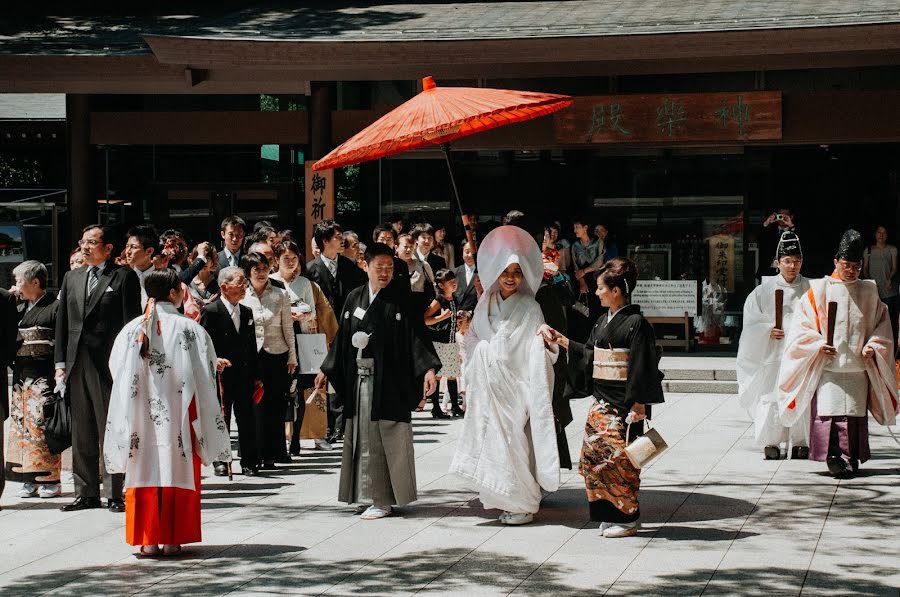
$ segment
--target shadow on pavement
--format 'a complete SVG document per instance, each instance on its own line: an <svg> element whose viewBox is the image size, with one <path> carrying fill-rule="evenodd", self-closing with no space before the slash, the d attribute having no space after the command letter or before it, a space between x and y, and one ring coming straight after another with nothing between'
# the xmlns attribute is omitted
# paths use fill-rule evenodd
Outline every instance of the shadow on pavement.
<svg viewBox="0 0 900 597"><path fill-rule="evenodd" d="M369 559L323 560L304 555L302 547L279 545L250 545L218 546L202 544L188 549L182 557L170 559L126 560L117 566L70 569L31 575L4 587L4 597L33 595L56 589L65 594L94 595L156 594L165 595L189 594L193 597L225 594L230 592L308 595L320 594L334 587L338 594L368 594L383 595L409 593L422 588L462 594L474 586L485 592L507 592L514 587L515 579L525 579L538 565L523 558L500 553L459 548L421 551L413 556L404 554L373 561ZM541 591L563 595L571 594L565 580L570 571L554 563L545 563L542 567Z"/></svg>

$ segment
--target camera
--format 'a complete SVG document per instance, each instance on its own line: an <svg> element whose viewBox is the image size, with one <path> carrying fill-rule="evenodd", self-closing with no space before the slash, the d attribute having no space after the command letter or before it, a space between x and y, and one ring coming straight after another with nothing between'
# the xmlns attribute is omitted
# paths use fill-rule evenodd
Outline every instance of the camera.
<svg viewBox="0 0 900 597"><path fill-rule="evenodd" d="M775 214L775 220L778 221L783 221L784 219L784 214L780 213L776 213L778 214Z"/></svg>

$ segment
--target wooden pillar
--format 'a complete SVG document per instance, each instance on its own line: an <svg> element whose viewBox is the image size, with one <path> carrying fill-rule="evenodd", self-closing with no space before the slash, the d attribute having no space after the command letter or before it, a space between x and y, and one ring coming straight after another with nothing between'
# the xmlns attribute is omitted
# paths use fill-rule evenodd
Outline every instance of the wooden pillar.
<svg viewBox="0 0 900 597"><path fill-rule="evenodd" d="M313 81L311 85L311 94L309 115L310 121L310 159L317 160L325 156L332 149L332 112L334 108L336 83L330 82L319 82Z"/></svg>
<svg viewBox="0 0 900 597"><path fill-rule="evenodd" d="M73 243L80 238L80 232L84 227L97 221L97 211L93 185L93 148L90 143L90 95L78 94L67 94L66 99L66 111L68 135L69 181L68 206L70 211L71 239Z"/></svg>

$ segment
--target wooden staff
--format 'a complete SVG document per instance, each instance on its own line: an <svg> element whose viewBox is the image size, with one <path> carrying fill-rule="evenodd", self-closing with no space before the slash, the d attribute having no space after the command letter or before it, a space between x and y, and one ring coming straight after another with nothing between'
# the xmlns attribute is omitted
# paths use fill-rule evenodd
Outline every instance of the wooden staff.
<svg viewBox="0 0 900 597"><path fill-rule="evenodd" d="M827 316L828 320L827 337L827 344L830 346L834 346L834 335L836 322L837 308L837 302L833 301L828 303L828 309Z"/></svg>
<svg viewBox="0 0 900 597"><path fill-rule="evenodd" d="M783 328L783 307L784 291L781 289L775 289L775 329L782 330Z"/></svg>
<svg viewBox="0 0 900 597"><path fill-rule="evenodd" d="M216 376L219 393L219 399L222 419L227 421L225 414L223 387L221 373L217 372ZM233 472L232 461L230 460L226 462L228 480L233 482ZM230 448L230 433L229 431L229 450Z"/></svg>

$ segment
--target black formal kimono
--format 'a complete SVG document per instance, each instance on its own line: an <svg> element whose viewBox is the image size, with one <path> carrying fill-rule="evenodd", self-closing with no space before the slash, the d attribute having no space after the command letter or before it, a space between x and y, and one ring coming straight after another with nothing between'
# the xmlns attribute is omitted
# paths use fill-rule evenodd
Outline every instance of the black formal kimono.
<svg viewBox="0 0 900 597"><path fill-rule="evenodd" d="M380 506L401 505L417 500L411 414L423 396L421 380L429 369L440 370L440 361L426 335L423 320L413 316L408 300L401 299L402 293L388 288L380 291L371 302L367 284L350 292L339 315L339 331L321 368L341 399L346 422L339 495L340 500L349 503L372 503ZM352 337L359 332L369 334L368 342L358 359L359 350L352 345Z"/></svg>
<svg viewBox="0 0 900 597"><path fill-rule="evenodd" d="M61 455L50 453L44 435L43 405L52 396L55 385L54 344L55 328L58 304L55 293L47 291L30 310L26 302L18 305L20 319L17 326L17 348L13 376L13 390L10 405L10 431L7 448L7 478L18 482L38 484L55 484L60 483Z"/></svg>
<svg viewBox="0 0 900 597"><path fill-rule="evenodd" d="M639 518L638 493L640 483L639 470L632 465L623 451L628 442L644 432L642 422L632 424L630 436L626 439L627 425L625 419L635 402L647 405L647 416L651 416L649 405L664 402L661 383L663 375L658 368L658 359L653 328L642 315L639 305L625 305L609 320L605 313L594 326L586 344L569 341L569 378L571 395L592 394L596 401L588 414L580 466L580 472L585 480L592 520L614 523L633 523ZM594 347L605 349L628 349L627 378L623 381L593 379Z"/></svg>

